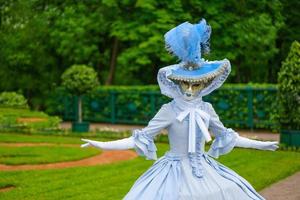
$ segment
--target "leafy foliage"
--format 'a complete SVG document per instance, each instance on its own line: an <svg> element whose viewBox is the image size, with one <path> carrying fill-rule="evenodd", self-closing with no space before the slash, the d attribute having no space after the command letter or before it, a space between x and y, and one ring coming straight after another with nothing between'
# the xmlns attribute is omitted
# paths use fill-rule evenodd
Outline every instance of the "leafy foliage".
<svg viewBox="0 0 300 200"><path fill-rule="evenodd" d="M27 101L23 95L15 92L2 92L0 95L0 106L11 107L20 107L27 108L28 106Z"/></svg>
<svg viewBox="0 0 300 200"><path fill-rule="evenodd" d="M278 81L279 85L279 102L280 108L279 117L281 129L296 130L300 130L300 114L299 116L300 110L300 43L296 41L292 44L289 54L286 59L282 64L281 71L280 69Z"/></svg>
<svg viewBox="0 0 300 200"><path fill-rule="evenodd" d="M291 45L295 40L299 40L300 36L300 20L298 20L300 17L300 1L296 0L280 0L282 4L282 12L281 12L284 19L284 24L280 30L278 34L277 44L278 44L279 51L274 61L272 62L277 63L278 67L282 66L281 65L281 61L283 61L287 56L289 52ZM273 77L276 78L277 76Z"/></svg>
<svg viewBox="0 0 300 200"><path fill-rule="evenodd" d="M73 65L62 74L62 85L71 93L75 95L79 95L79 96L87 93L91 91L99 84L98 81L97 74L94 70L93 68L83 65Z"/></svg>
<svg viewBox="0 0 300 200"><path fill-rule="evenodd" d="M214 0L209 2L201 1L185 1L175 0L170 2L150 0L123 1L111 0L67 1L26 0L7 1L1 0L0 7L0 80L0 90L7 91L14 91L20 89L27 99L29 104L37 108L44 108L45 97L51 93L60 82L61 75L67 68L75 63L91 66L99 73L100 82L121 85L156 84L156 75L159 68L177 62L164 49L163 35L171 28L185 21L198 22L201 17L206 18L208 23L212 26L211 53L207 58L211 60L227 58L231 61L233 70L230 78L230 82L275 82L280 63L277 40L280 44L292 37L283 37L283 31L278 39L278 32L282 27L286 30L297 26L293 23L289 23L296 12L286 12L294 3L282 0L266 1L257 1L253 0L240 2L235 0L223 1ZM283 26L283 15L288 17L289 21ZM299 37L298 32L294 31L293 38ZM282 12L283 6L280 1L284 2L285 13ZM113 77L111 81L107 81L108 77ZM10 77L19 77L14 80Z"/></svg>
<svg viewBox="0 0 300 200"><path fill-rule="evenodd" d="M58 65L59 61L52 53L52 47L48 45L50 26L46 16L42 14L42 8L36 5L36 1L32 0L26 1L1 1L0 6L0 62L1 66L0 71L0 90L9 91L20 91L27 97L29 105L35 105L37 108L43 105L43 97L54 88L54 84L58 82L61 72L61 66Z"/></svg>

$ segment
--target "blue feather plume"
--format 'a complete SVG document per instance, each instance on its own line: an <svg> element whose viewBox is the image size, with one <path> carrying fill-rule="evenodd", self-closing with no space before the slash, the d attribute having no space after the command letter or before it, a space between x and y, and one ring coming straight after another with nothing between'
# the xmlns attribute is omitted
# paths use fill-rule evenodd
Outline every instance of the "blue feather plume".
<svg viewBox="0 0 300 200"><path fill-rule="evenodd" d="M211 27L207 24L205 19L203 19L197 24L192 24L188 22L185 22L181 24L167 32L164 36L167 50L178 57L181 61L185 62L198 63L201 61L201 50L205 53L209 53L209 40L211 32Z"/></svg>

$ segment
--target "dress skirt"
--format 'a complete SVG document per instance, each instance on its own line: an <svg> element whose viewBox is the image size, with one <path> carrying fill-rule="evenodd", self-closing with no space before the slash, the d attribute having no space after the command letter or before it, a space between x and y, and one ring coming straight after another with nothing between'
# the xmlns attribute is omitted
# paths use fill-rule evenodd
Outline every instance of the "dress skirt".
<svg viewBox="0 0 300 200"><path fill-rule="evenodd" d="M193 161L187 154L183 155L180 155L169 152L167 152L164 156L157 160L135 183L124 199L127 200L261 200L263 199L247 181L232 170L219 163L204 153L200 155Z"/></svg>

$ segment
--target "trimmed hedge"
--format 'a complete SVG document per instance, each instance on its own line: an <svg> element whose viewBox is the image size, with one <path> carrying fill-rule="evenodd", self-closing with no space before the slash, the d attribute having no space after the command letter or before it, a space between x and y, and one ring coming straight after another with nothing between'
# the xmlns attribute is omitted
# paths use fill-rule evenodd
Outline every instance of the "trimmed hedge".
<svg viewBox="0 0 300 200"><path fill-rule="evenodd" d="M151 86L101 86L89 96L84 96L83 101L83 119L87 121L96 122L122 123L133 124L146 124L156 113L163 103L169 102L171 100L160 93L158 86L149 85ZM277 127L277 123L273 120L273 116L277 114L277 89L276 85L270 84L226 84L203 99L211 102L219 115L222 122L227 126L234 128L260 128L273 129ZM74 120L76 117L76 97L72 97L68 94L62 88L58 88L47 101L47 113L61 116L65 120Z"/></svg>
<svg viewBox="0 0 300 200"><path fill-rule="evenodd" d="M8 108L0 107L0 130L2 131L15 132L24 132L29 133L39 131L55 131L59 129L59 127L61 120L59 117L53 116L49 116L45 113L36 111L32 111L28 109L12 108Z"/></svg>

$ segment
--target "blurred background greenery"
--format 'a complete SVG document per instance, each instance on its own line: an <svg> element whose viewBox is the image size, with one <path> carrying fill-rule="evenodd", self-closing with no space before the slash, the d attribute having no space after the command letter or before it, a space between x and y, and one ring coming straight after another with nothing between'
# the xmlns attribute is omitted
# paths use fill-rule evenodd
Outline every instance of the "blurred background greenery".
<svg viewBox="0 0 300 200"><path fill-rule="evenodd" d="M228 82L235 83L276 83L281 63L286 57L292 42L300 38L299 17L300 3L296 0L286 0L258 1L254 0L242 1L233 0L223 1L216 0L204 1L193 0L183 1L127 0L119 1L115 0L63 1L55 0L51 1L45 0L0 0L0 91L17 91L25 96L31 108L45 109L45 100L61 82L61 74L73 64L83 64L91 66L98 72L99 80L102 85L141 85L156 84L156 76L158 69L164 66L176 63L176 59L171 57L164 48L163 34L171 28L185 21L195 23L204 17L212 27L211 46L211 53L205 57L210 60L227 58L231 61L232 69Z"/></svg>
<svg viewBox="0 0 300 200"><path fill-rule="evenodd" d="M299 42L300 34L300 0L205 0L176 0L170 1L144 0L0 0L0 165L38 164L77 160L93 156L99 153L96 149L81 150L79 145L81 137L104 141L131 136L131 131L116 132L99 130L74 134L61 128L61 120L77 120L82 106L83 112L83 120L95 122L146 124L162 105L171 99L161 95L156 80L157 71L162 67L179 62L165 51L163 35L170 29L185 21L196 23L204 17L212 27L211 53L204 57L209 60L219 60L227 58L231 61L232 71L225 85L204 99L212 103L224 124L233 128L237 128L278 130L278 122L286 131L281 136L281 143L290 144L287 148L282 144L280 150L275 152L235 149L231 154L221 159L222 163L235 170L252 183L257 191L300 170L299 148L300 144L300 46ZM102 166L82 167L63 169L20 171L0 171L0 189L11 189L10 191L0 192L0 199L121 199L140 175L152 165L151 161L145 162L143 157L131 160ZM168 149L168 137L162 134L156 138L159 157ZM90 94L82 94L90 90ZM294 130L290 134L287 130Z"/></svg>

